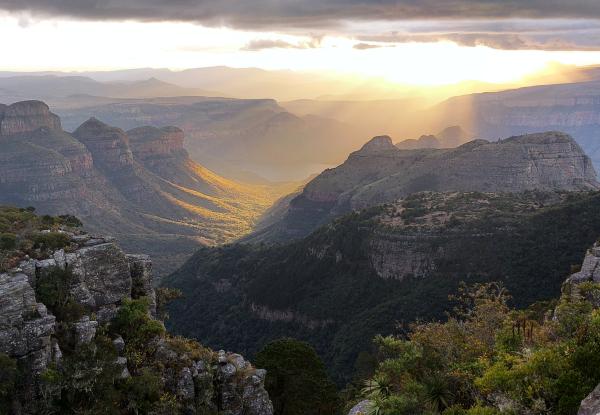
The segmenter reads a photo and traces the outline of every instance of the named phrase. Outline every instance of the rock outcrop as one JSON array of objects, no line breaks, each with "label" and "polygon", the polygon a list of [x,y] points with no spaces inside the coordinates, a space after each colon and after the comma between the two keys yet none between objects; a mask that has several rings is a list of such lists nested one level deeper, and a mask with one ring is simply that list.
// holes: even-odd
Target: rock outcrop
[{"label": "rock outcrop", "polygon": [[600,413],[600,385],[598,385],[581,403],[580,407],[576,415],[596,415]]},{"label": "rock outcrop", "polygon": [[7,136],[15,134],[20,134],[34,131],[40,128],[47,128],[51,130],[61,130],[61,123],[59,117],[52,113],[47,105],[40,101],[23,101],[7,106],[0,106],[0,136]]},{"label": "rock outcrop", "polygon": [[[600,284],[600,243],[596,242],[592,247],[587,250],[583,261],[580,270],[570,275],[563,285],[561,301],[583,300],[590,303],[595,308],[600,308],[600,298],[594,294],[594,290],[582,290],[579,284],[590,283]],[[600,384],[581,402],[577,415],[596,415],[600,413]],[[554,312],[553,319],[560,320],[562,316],[561,308],[557,307]]]},{"label": "rock outcrop", "polygon": [[372,401],[368,400],[363,400],[357,404],[349,411],[348,415],[365,415],[369,414],[372,408]]},{"label": "rock outcrop", "polygon": [[51,337],[54,333],[55,317],[48,313],[45,305],[36,301],[35,293],[26,275],[20,272],[0,274],[0,351],[10,356],[27,360],[27,366],[35,374],[41,373],[51,361],[52,348]]},{"label": "rock outcrop", "polygon": [[133,155],[129,146],[129,139],[123,131],[117,128],[111,127],[94,118],[91,118],[81,125],[78,129],[74,131],[73,135],[89,149],[93,156],[97,164],[101,165],[111,172],[117,172],[122,169],[133,166]]},{"label": "rock outcrop", "polygon": [[182,130],[176,127],[170,127],[158,128],[146,126],[137,128],[127,131],[127,135],[129,138],[135,159],[145,164],[152,164],[164,157],[170,157],[180,155],[187,155],[183,147],[184,139],[184,134]]},{"label": "rock outcrop", "polygon": [[[0,275],[0,352],[16,360],[25,377],[23,386],[19,388],[15,401],[22,414],[33,413],[37,400],[41,398],[41,374],[54,362],[60,367],[62,357],[61,342],[67,339],[75,345],[84,345],[93,341],[99,329],[109,323],[117,313],[124,300],[145,297],[151,300],[150,312],[154,315],[156,303],[152,277],[152,263],[147,255],[126,255],[111,238],[70,233],[71,241],[67,251],[61,249],[44,259],[24,259],[19,266]],[[148,345],[164,369],[163,377],[166,387],[181,403],[186,414],[200,414],[209,409],[231,415],[272,415],[273,409],[264,385],[266,372],[255,368],[239,354],[222,352],[216,353],[206,350],[203,355],[189,353],[180,343],[188,340],[166,337],[157,337],[153,344]],[[54,270],[66,270],[71,276],[69,295],[85,310],[85,315],[68,326],[62,325],[60,337],[57,319],[36,298],[36,290],[40,280],[50,278]],[[131,376],[127,359],[123,354],[127,343],[117,334],[112,341],[118,357],[116,363],[123,379]]]},{"label": "rock outcrop", "polygon": [[600,188],[596,173],[590,160],[575,141],[568,135],[556,131],[508,138],[497,142],[475,140],[451,149],[400,150],[392,145],[389,138],[377,137],[366,144],[358,151],[351,154],[346,162],[337,168],[327,170],[306,185],[302,194],[293,199],[281,222],[273,224],[271,235],[263,231],[263,239],[280,240],[304,235],[338,215],[354,210],[391,202],[420,191],[522,192],[532,190],[547,191],[551,190],[576,191]]}]

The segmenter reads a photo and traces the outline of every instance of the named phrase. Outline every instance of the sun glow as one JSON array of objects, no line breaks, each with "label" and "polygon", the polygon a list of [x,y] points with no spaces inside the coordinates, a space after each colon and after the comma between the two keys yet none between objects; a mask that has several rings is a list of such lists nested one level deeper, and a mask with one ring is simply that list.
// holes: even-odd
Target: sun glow
[{"label": "sun glow", "polygon": [[[0,36],[4,39],[19,39],[19,42],[4,42],[2,56],[11,58],[0,62],[0,70],[101,70],[140,67],[167,67],[173,69],[220,65],[303,71],[329,72],[352,78],[378,78],[385,82],[413,86],[440,86],[472,81],[487,83],[518,83],[522,78],[546,69],[551,62],[576,65],[600,63],[600,52],[563,52],[499,50],[481,46],[467,47],[448,42],[422,43],[370,44],[369,48],[357,49],[358,40],[340,36],[326,36],[315,41],[311,36],[282,35],[277,33],[240,31],[226,28],[209,28],[187,23],[83,22],[64,20],[20,21],[15,16],[0,16]],[[248,50],[249,42],[266,39],[288,46]]]}]

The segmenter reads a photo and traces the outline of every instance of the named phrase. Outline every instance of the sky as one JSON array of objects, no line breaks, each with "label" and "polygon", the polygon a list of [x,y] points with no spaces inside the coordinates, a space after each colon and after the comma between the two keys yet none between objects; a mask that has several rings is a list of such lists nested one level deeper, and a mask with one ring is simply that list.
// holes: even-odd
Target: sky
[{"label": "sky", "polygon": [[600,0],[362,0],[0,0],[0,37],[4,40],[0,70],[13,71],[61,70],[66,71],[102,70],[148,67],[179,69],[220,65],[304,71],[324,71],[370,77],[382,77],[389,81],[409,84],[440,85],[470,80],[497,83],[517,81],[525,76],[553,67],[555,63],[570,65],[600,64]]}]

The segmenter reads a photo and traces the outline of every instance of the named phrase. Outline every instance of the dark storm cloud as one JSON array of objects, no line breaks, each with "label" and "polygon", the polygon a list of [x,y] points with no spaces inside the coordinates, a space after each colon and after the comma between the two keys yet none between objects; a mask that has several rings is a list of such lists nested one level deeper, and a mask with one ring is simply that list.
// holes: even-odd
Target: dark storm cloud
[{"label": "dark storm cloud", "polygon": [[296,27],[303,28],[331,28],[346,20],[368,21],[373,20],[448,19],[549,18],[600,18],[600,1],[596,0],[368,0],[168,0],[0,0],[0,8],[12,12],[26,12],[42,16],[67,16],[88,19],[130,19],[146,21],[192,21],[209,25],[221,24],[248,29]]}]

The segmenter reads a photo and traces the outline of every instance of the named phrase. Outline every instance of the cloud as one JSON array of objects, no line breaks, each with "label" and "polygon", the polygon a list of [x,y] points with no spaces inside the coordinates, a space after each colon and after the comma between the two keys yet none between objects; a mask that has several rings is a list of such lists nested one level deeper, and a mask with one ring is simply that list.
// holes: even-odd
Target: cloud
[{"label": "cloud", "polygon": [[380,45],[368,43],[358,43],[353,46],[354,49],[361,50],[365,50],[377,48],[381,47]]},{"label": "cloud", "polygon": [[522,18],[540,19],[555,18],[577,18],[600,19],[600,1],[596,0],[390,0],[286,0],[177,0],[166,1],[162,0],[0,0],[0,9],[12,12],[22,12],[45,16],[66,16],[78,18],[100,20],[104,19],[154,21],[191,21],[209,25],[224,25],[248,29],[293,27],[302,28],[327,28],[338,27],[343,21],[402,21],[418,19],[487,19]]},{"label": "cloud", "polygon": [[592,31],[584,35],[580,33],[491,33],[393,33],[378,35],[360,36],[360,40],[368,42],[386,42],[391,44],[412,42],[421,43],[426,43],[446,41],[453,42],[459,45],[471,47],[484,46],[496,49],[509,50],[535,50],[558,51],[596,51],[600,50],[600,32]]},{"label": "cloud", "polygon": [[[247,30],[276,32],[297,35],[309,32],[318,36],[339,35],[358,39],[357,49],[373,48],[379,42],[427,42],[445,40],[468,46],[483,45],[500,49],[587,50],[600,50],[600,0],[332,0],[82,0],[0,0],[0,10],[16,13],[26,25],[30,18],[63,17],[94,20],[179,21],[191,22],[209,26],[224,26]],[[247,44],[242,50],[254,51],[272,48],[303,49],[318,47],[318,44],[290,42],[286,40],[256,39]],[[388,26],[388,30],[378,30],[382,26]],[[353,31],[361,26],[364,31]]]},{"label": "cloud", "polygon": [[284,49],[307,49],[318,48],[321,43],[321,37],[314,37],[307,41],[303,41],[295,43],[291,43],[280,39],[256,39],[251,41],[240,50],[247,51],[260,51],[260,50],[277,48]]}]

